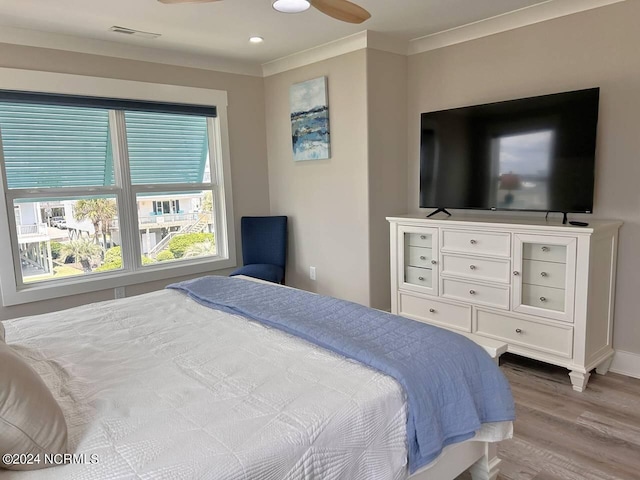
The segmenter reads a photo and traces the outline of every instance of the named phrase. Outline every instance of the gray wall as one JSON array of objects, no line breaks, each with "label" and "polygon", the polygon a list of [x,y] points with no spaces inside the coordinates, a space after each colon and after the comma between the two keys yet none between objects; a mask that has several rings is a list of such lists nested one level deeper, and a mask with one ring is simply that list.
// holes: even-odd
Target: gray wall
[{"label": "gray wall", "polygon": [[408,204],[409,211],[418,211],[419,135],[419,116],[421,112],[598,86],[601,88],[594,217],[622,219],[625,223],[621,230],[618,267],[614,347],[619,350],[640,353],[640,326],[637,288],[640,283],[640,256],[636,251],[640,243],[640,138],[637,118],[640,111],[640,56],[637,52],[640,41],[640,1],[627,1],[409,57],[408,66]]},{"label": "gray wall", "polygon": [[385,217],[406,213],[407,137],[406,103],[407,99],[407,57],[371,49],[367,49],[368,144],[369,214],[369,232],[370,306],[389,311],[391,307],[389,251],[390,247],[389,225]]},{"label": "gray wall", "polygon": [[[354,301],[382,309],[390,309],[389,227],[384,217],[406,211],[406,57],[371,49],[365,49],[265,78],[270,195],[272,213],[289,215],[291,223],[290,253],[286,283],[294,286]],[[289,89],[291,84],[323,75],[328,77],[331,142],[331,159],[295,163],[292,158],[289,113]],[[315,282],[309,280],[310,265],[317,266],[317,278]]]},{"label": "gray wall", "polygon": [[[368,228],[367,135],[366,50],[361,50],[265,78],[265,88],[268,161],[271,214],[288,215],[290,223],[290,247],[287,270],[287,284],[319,293],[340,297],[364,304],[369,305]],[[320,76],[328,76],[328,86],[331,141],[331,159],[293,162],[289,100],[289,88],[293,84]],[[317,267],[317,281],[310,281],[309,266]]]}]

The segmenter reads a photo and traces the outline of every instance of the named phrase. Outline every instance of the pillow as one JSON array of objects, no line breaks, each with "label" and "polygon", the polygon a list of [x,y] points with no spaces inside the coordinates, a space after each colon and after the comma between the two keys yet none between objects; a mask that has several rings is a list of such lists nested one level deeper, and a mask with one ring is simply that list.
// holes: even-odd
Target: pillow
[{"label": "pillow", "polygon": [[[52,394],[38,374],[12,349],[5,342],[0,342],[0,414],[0,467],[12,470],[33,470],[56,465],[45,462],[44,454],[65,454],[67,450],[67,426],[62,411]],[[2,458],[5,454],[15,454],[40,455],[39,462],[7,464]]]}]

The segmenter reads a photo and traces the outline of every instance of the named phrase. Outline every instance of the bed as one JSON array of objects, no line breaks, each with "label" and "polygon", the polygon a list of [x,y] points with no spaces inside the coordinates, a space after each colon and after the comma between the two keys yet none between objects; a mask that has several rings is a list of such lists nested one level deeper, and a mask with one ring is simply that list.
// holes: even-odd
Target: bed
[{"label": "bed", "polygon": [[[450,480],[470,467],[474,480],[496,478],[499,467],[494,443],[512,436],[511,419],[483,423],[471,438],[446,446],[433,461],[410,472],[408,430],[409,403],[406,390],[391,376],[291,334],[228,308],[212,308],[181,289],[169,289],[136,297],[93,304],[55,313],[5,321],[6,341],[38,372],[60,404],[68,427],[68,451],[86,456],[82,462],[25,472],[0,471],[2,480],[170,478],[243,479],[292,479]],[[224,280],[243,291],[257,283],[237,277]],[[287,287],[264,286],[279,291]]]}]

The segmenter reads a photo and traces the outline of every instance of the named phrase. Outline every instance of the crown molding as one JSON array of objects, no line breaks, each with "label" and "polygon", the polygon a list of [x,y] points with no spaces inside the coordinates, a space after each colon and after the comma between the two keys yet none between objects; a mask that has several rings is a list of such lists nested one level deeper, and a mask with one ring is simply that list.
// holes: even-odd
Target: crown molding
[{"label": "crown molding", "polygon": [[374,31],[367,31],[367,48],[398,54],[406,56],[408,52],[409,42],[404,40]]},{"label": "crown molding", "polygon": [[414,39],[409,42],[408,55],[413,55],[480,38],[557,18],[621,2],[627,0],[548,0],[541,3],[444,31]]},{"label": "crown molding", "polygon": [[262,76],[260,65],[235,60],[200,54],[188,53],[163,49],[81,37],[5,26],[0,27],[0,43],[20,45],[68,51],[169,65],[254,76]]},{"label": "crown molding", "polygon": [[367,48],[375,49],[402,55],[407,55],[408,42],[377,32],[367,30],[315,47],[280,58],[263,64],[262,68],[263,76],[266,77],[304,66],[312,64],[348,53]]},{"label": "crown molding", "polygon": [[402,55],[413,55],[507,31],[572,14],[621,2],[627,0],[547,0],[541,3],[448,30],[406,41],[377,32],[367,30],[259,65],[227,58],[142,46],[4,26],[0,30],[0,43],[14,44],[76,52],[229,73],[262,77],[266,77],[315,63],[358,50],[369,48]]},{"label": "crown molding", "polygon": [[315,47],[292,54],[266,63],[262,64],[262,73],[263,77],[267,77],[290,70],[322,61],[334,57],[355,51],[363,49],[367,47],[367,31],[363,31],[316,47]]},{"label": "crown molding", "polygon": [[407,42],[375,31],[366,30],[344,38],[262,64],[262,75],[266,77],[304,66],[361,49],[370,48],[403,55],[413,55],[511,30],[541,22],[621,2],[627,0],[547,0],[541,3],[448,30],[417,38]]}]

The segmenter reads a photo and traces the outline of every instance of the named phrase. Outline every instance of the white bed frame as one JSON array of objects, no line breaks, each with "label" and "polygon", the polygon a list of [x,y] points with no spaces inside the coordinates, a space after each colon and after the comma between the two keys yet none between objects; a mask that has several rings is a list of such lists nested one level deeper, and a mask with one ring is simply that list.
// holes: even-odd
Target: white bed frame
[{"label": "white bed frame", "polygon": [[469,470],[473,480],[496,480],[498,474],[501,461],[497,456],[497,445],[493,443],[476,441],[463,442],[445,448],[434,464],[418,471],[409,477],[409,480],[453,480],[465,471]]},{"label": "white bed frame", "polygon": [[[437,459],[431,464],[426,466],[409,476],[409,480],[453,480],[465,471],[469,470],[473,480],[496,480],[499,472],[499,466],[501,462],[497,455],[497,444],[492,442],[474,441],[467,441],[446,447]],[[471,333],[457,332],[467,337],[483,347],[498,365],[500,356],[507,351],[507,344],[499,341],[477,336]],[[267,282],[242,275],[237,277],[262,283]]]}]

